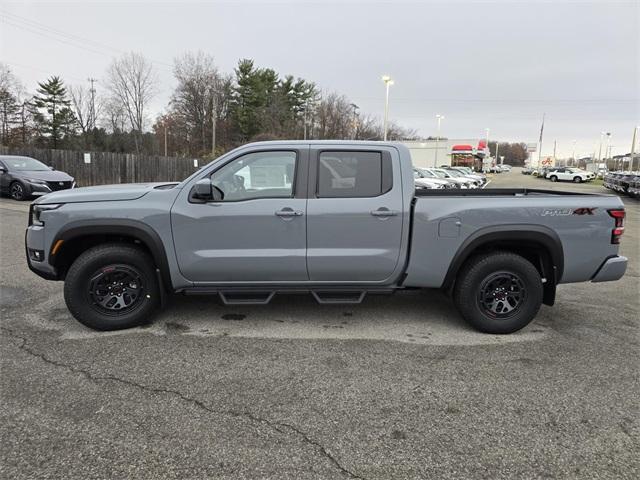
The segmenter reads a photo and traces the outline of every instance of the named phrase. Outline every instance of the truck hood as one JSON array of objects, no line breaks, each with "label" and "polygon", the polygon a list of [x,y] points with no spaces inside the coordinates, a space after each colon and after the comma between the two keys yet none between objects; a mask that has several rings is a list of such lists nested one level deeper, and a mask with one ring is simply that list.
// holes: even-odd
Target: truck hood
[{"label": "truck hood", "polygon": [[117,201],[134,200],[143,196],[154,188],[163,185],[169,186],[173,184],[165,182],[160,183],[120,184],[68,189],[49,193],[41,197],[34,202],[36,204],[48,204],[67,203],[90,202]]}]

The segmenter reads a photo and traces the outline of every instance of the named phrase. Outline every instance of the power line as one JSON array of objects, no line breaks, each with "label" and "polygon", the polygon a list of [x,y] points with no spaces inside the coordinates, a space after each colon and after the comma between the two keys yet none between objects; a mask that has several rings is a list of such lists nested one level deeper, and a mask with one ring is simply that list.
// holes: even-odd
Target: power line
[{"label": "power line", "polygon": [[[0,9],[0,14],[2,14],[2,22],[15,28],[24,30],[86,51],[112,58],[114,54],[109,52],[115,52],[119,54],[128,53],[120,49],[102,44],[86,38],[49,27],[45,25],[5,11]],[[173,65],[152,59],[150,59],[151,62],[162,67],[173,69]]]}]

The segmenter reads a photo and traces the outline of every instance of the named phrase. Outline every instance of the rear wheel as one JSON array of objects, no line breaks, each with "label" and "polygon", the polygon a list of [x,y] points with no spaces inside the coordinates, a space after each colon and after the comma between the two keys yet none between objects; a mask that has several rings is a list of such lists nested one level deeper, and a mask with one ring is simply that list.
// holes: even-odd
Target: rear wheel
[{"label": "rear wheel", "polygon": [[133,327],[148,322],[154,313],[159,302],[159,286],[151,258],[142,250],[133,246],[118,244],[108,244],[92,248],[81,254],[71,266],[65,278],[64,295],[67,306],[74,317],[84,325],[97,330],[115,330]]},{"label": "rear wheel", "polygon": [[558,179],[558,177],[554,175],[550,177],[550,179],[552,182],[556,182]]},{"label": "rear wheel", "polygon": [[24,186],[19,181],[15,181],[11,183],[9,191],[10,195],[14,200],[21,201],[25,199],[27,195],[26,194],[26,190]]},{"label": "rear wheel", "polygon": [[496,252],[472,258],[464,266],[459,274],[454,290],[454,301],[458,309],[467,322],[479,330],[488,333],[501,334],[512,333],[528,325],[535,317],[542,303],[543,291],[540,274],[530,262],[521,256],[508,252]]},{"label": "rear wheel", "polygon": [[573,182],[576,183],[581,183],[582,181],[581,177],[577,176],[573,178]]}]

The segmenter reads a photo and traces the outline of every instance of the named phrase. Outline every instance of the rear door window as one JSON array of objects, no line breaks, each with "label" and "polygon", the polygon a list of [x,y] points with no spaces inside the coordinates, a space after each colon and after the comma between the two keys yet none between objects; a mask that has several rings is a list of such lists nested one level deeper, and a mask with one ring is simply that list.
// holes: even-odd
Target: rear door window
[{"label": "rear door window", "polygon": [[327,151],[319,153],[317,198],[357,198],[376,197],[391,190],[392,184],[392,173],[391,160],[381,152],[369,151],[365,152],[353,151]]}]

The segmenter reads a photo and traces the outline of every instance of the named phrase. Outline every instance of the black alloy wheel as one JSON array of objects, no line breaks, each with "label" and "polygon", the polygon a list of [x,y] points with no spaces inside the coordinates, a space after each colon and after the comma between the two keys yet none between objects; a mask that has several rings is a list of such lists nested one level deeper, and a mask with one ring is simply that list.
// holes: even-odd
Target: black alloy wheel
[{"label": "black alloy wheel", "polygon": [[91,275],[88,290],[91,301],[92,307],[101,313],[109,315],[123,315],[135,309],[140,304],[144,294],[144,287],[141,273],[134,266],[118,264],[114,265],[108,265],[99,269]]},{"label": "black alloy wheel", "polygon": [[16,181],[11,184],[10,189],[10,195],[14,200],[21,201],[25,199],[25,191],[24,187],[21,183]]},{"label": "black alloy wheel", "polygon": [[512,317],[516,314],[526,298],[526,290],[522,279],[514,273],[510,272],[497,272],[487,277],[481,284],[478,298],[479,306],[486,315],[498,319],[507,319]]}]

